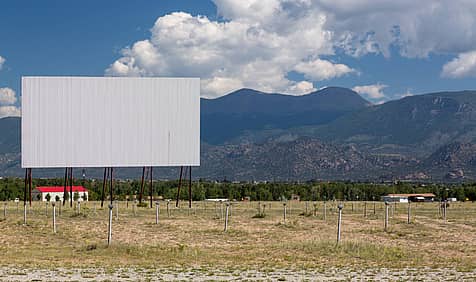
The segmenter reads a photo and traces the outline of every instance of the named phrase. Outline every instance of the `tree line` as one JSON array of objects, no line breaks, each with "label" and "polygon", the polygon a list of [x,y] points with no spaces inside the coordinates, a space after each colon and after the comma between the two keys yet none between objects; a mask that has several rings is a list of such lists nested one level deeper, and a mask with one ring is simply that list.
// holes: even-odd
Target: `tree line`
[{"label": "tree line", "polygon": [[[293,195],[299,196],[301,200],[310,201],[341,200],[353,201],[362,200],[368,201],[379,200],[381,196],[393,193],[434,193],[437,199],[442,199],[453,197],[461,201],[465,200],[476,201],[476,183],[452,184],[426,184],[404,183],[389,183],[385,184],[377,183],[329,182],[288,183],[280,182],[256,183],[243,183],[215,182],[198,180],[192,182],[192,199],[196,201],[214,198],[225,198],[239,200],[248,199],[254,201],[274,201],[288,199]],[[20,178],[2,178],[0,182],[0,201],[12,200],[16,198],[23,199],[24,180]],[[140,180],[115,180],[114,185],[114,193],[117,200],[125,200],[128,195],[132,199],[133,195],[138,195],[141,185]],[[161,197],[165,199],[175,199],[179,182],[175,180],[153,182],[152,188],[154,197]],[[103,180],[89,179],[75,179],[73,185],[81,185],[89,189],[89,200],[101,200]],[[64,179],[33,179],[33,188],[37,186],[62,186]],[[188,182],[183,182],[179,197],[182,201],[188,199]],[[145,182],[144,197],[149,195],[149,183]]]}]

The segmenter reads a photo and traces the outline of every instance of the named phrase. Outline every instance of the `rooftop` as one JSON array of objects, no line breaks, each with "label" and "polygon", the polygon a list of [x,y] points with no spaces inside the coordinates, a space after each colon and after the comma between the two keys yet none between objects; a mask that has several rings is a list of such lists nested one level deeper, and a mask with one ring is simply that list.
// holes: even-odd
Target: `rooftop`
[{"label": "rooftop", "polygon": [[[39,186],[35,188],[37,189],[37,190],[43,193],[56,192],[64,192],[64,186]],[[72,191],[75,192],[88,192],[88,190],[82,186],[72,186]],[[67,191],[69,192],[71,187],[69,186],[67,186]]]}]

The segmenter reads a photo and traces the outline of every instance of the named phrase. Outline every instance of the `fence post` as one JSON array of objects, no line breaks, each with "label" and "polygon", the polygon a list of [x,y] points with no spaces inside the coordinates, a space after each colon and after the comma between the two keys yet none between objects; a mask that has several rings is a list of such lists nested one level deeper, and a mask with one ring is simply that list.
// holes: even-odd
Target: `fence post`
[{"label": "fence post", "polygon": [[53,232],[56,233],[56,209],[55,202],[52,202],[53,218]]},{"label": "fence post", "polygon": [[224,232],[227,232],[228,225],[228,221],[229,209],[230,204],[227,201],[225,211],[225,221]]},{"label": "fence post", "polygon": [[326,202],[324,202],[323,209],[323,220],[326,221],[327,210],[326,207]]},{"label": "fence post", "polygon": [[444,200],[443,203],[443,215],[444,223],[448,222],[447,221],[447,200]]},{"label": "fence post", "polygon": [[364,202],[364,218],[366,218],[367,214],[367,202]]},{"label": "fence post", "polygon": [[27,223],[27,206],[25,202],[24,207],[24,225],[28,224]]},{"label": "fence post", "polygon": [[286,216],[287,212],[286,207],[286,202],[284,202],[283,205],[283,213],[284,225],[286,222]]},{"label": "fence post", "polygon": [[5,201],[4,206],[4,214],[3,212],[4,216],[5,221],[7,217],[7,204]]},{"label": "fence post", "polygon": [[387,231],[388,225],[389,208],[389,204],[386,200],[385,202],[385,217],[384,230]]},{"label": "fence post", "polygon": [[108,205],[109,211],[109,216],[108,233],[108,246],[110,246],[112,242],[112,221],[113,205],[111,204]]},{"label": "fence post", "polygon": [[411,204],[410,200],[408,203],[407,216],[407,224],[410,224],[411,222],[411,206],[410,202]]},{"label": "fence post", "polygon": [[169,208],[170,200],[167,200],[167,217],[170,217],[170,212]]},{"label": "fence post", "polygon": [[337,237],[337,243],[339,243],[341,239],[341,228],[342,212],[343,206],[344,205],[340,204],[338,206],[338,220]]},{"label": "fence post", "polygon": [[158,202],[156,202],[156,224],[158,224],[159,220],[159,213],[160,203]]}]

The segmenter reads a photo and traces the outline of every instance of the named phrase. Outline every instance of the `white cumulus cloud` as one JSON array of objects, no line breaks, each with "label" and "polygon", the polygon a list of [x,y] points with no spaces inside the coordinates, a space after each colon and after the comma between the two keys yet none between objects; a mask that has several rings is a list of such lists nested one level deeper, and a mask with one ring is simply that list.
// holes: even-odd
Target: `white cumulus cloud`
[{"label": "white cumulus cloud", "polygon": [[[288,73],[302,68],[307,79],[323,78],[327,79],[348,73],[351,68],[341,64],[336,64],[318,59],[319,55],[333,54],[333,49],[329,42],[330,33],[322,28],[326,17],[313,10],[302,14],[304,18],[298,21],[289,19],[286,10],[274,9],[267,10],[268,16],[264,17],[250,15],[242,16],[242,9],[250,12],[237,1],[229,3],[232,10],[218,8],[227,16],[224,10],[229,11],[234,18],[224,22],[213,21],[203,16],[193,16],[187,13],[177,12],[158,18],[152,29],[150,38],[136,42],[132,46],[122,50],[122,57],[112,63],[106,71],[106,75],[133,76],[153,76],[157,75],[184,76],[197,76],[202,78],[202,95],[208,97],[216,97],[242,87],[247,87],[267,92],[280,92],[292,94],[303,94],[315,90],[312,80],[296,81],[288,78]],[[250,7],[266,7],[259,3],[250,1]],[[320,63],[323,69],[310,69],[315,63]],[[282,18],[287,23],[276,21],[276,17]],[[307,69],[303,68],[307,64],[312,65]],[[233,8],[238,10],[232,13]],[[225,2],[223,8],[227,7]]]},{"label": "white cumulus cloud", "polygon": [[[391,55],[390,49],[396,49],[401,56],[412,58],[426,57],[431,54],[460,55],[455,60],[463,61],[476,45],[476,19],[476,1],[468,0],[445,1],[441,0],[383,0],[379,1],[368,0],[214,0],[218,14],[224,21],[215,21],[203,16],[195,16],[182,12],[176,12],[159,17],[151,29],[151,36],[123,49],[120,57],[107,68],[106,75],[135,76],[197,76],[202,78],[202,95],[215,98],[239,87],[248,87],[268,92],[282,92],[292,94],[301,94],[316,88],[307,86],[318,81],[326,80],[357,72],[352,67],[337,61],[336,51],[356,57],[372,54],[381,54],[387,57]],[[449,77],[458,77],[462,71],[452,70],[452,66],[462,64],[451,61],[442,72]],[[289,77],[290,72],[302,73],[306,81],[299,81]]]},{"label": "white cumulus cloud", "polygon": [[6,117],[9,116],[20,116],[20,108],[14,105],[17,101],[17,99],[15,91],[9,88],[0,88],[0,118]]},{"label": "white cumulus cloud", "polygon": [[19,108],[15,106],[0,106],[0,118],[12,116],[20,116],[21,114],[21,112]]},{"label": "white cumulus cloud", "polygon": [[458,57],[447,63],[443,67],[441,75],[444,77],[455,78],[472,77],[476,77],[476,51],[472,51],[464,53],[458,55]]},{"label": "white cumulus cloud", "polygon": [[386,97],[386,96],[382,90],[388,86],[384,84],[377,83],[377,84],[370,85],[356,86],[352,88],[352,90],[369,99],[373,101],[379,101],[376,103],[383,101]]},{"label": "white cumulus cloud", "polygon": [[0,57],[0,71],[3,67],[4,62],[5,64],[6,59],[1,56]]},{"label": "white cumulus cloud", "polygon": [[322,80],[326,80],[341,76],[350,73],[354,72],[356,71],[346,65],[342,64],[334,64],[326,60],[317,59],[315,60],[305,62],[301,62],[297,64],[294,70],[303,74],[306,78],[319,81]]},{"label": "white cumulus cloud", "polygon": [[17,100],[16,94],[15,91],[10,88],[0,88],[0,105],[10,105],[14,104]]}]

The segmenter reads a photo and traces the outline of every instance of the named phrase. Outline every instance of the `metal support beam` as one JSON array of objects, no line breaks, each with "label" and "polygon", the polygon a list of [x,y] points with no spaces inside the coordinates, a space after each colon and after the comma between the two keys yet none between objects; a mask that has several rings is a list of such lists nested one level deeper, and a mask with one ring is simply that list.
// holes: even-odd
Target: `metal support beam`
[{"label": "metal support beam", "polygon": [[106,186],[108,175],[108,169],[106,168],[104,168],[103,183],[103,185],[101,197],[101,208],[103,208],[105,197],[106,190]]},{"label": "metal support beam", "polygon": [[142,202],[142,199],[144,187],[144,184],[146,168],[144,165],[142,172],[141,184],[139,194],[139,204],[143,203]]},{"label": "metal support beam", "polygon": [[32,168],[29,168],[29,176],[28,174],[29,180],[29,204],[31,208],[32,205]]},{"label": "metal support beam", "polygon": [[113,169],[114,168],[110,167],[110,188],[109,186],[110,190],[110,203],[112,207],[113,204],[114,196],[113,189],[114,191],[113,182]]},{"label": "metal support beam", "polygon": [[65,197],[67,193],[67,189],[68,173],[68,168],[65,168],[64,184],[63,199],[62,205],[64,206],[66,201],[66,197]]},{"label": "metal support beam", "polygon": [[181,166],[180,169],[179,181],[177,193],[176,200],[176,207],[178,207],[179,203],[179,199],[181,186],[182,182],[183,168],[183,166]]},{"label": "metal support beam", "polygon": [[189,192],[188,190],[189,194],[189,208],[192,208],[192,174],[191,170],[192,168],[193,167],[189,166]]},{"label": "metal support beam", "polygon": [[152,200],[153,196],[153,168],[151,167],[149,168],[150,182],[149,190],[150,204],[150,208],[154,207],[153,206],[153,198]]},{"label": "metal support beam", "polygon": [[73,168],[71,167],[69,168],[70,182],[70,206],[72,209],[73,205],[73,197],[74,199],[73,190]]}]

